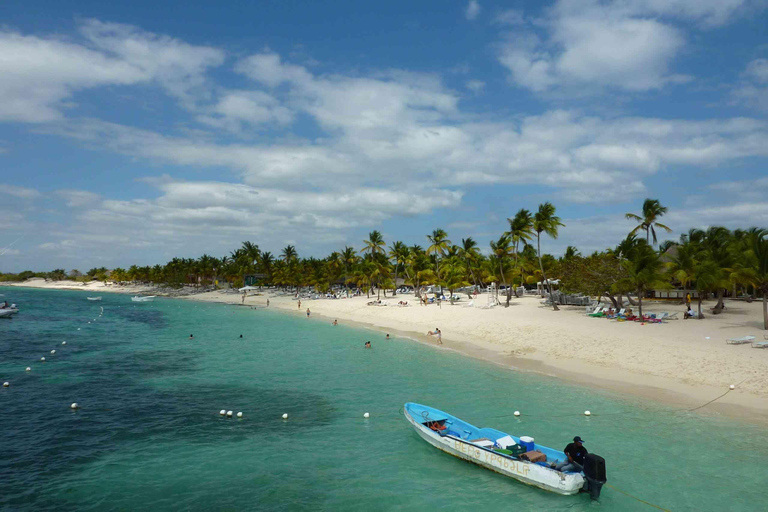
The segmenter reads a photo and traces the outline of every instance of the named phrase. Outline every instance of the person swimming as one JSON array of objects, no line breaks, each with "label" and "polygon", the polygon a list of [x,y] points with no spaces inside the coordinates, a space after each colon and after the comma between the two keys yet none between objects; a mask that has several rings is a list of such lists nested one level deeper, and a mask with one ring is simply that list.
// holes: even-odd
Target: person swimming
[{"label": "person swimming", "polygon": [[332,323],[332,325],[337,326],[338,324],[338,322],[336,318]]},{"label": "person swimming", "polygon": [[239,338],[243,338],[243,336],[244,335],[240,334]]},{"label": "person swimming", "polygon": [[190,334],[189,339],[193,339],[194,338],[193,334]]},{"label": "person swimming", "polygon": [[364,348],[372,348],[371,342],[370,341],[366,341],[365,346],[364,344]]},{"label": "person swimming", "polygon": [[390,339],[390,335],[388,334],[387,333],[385,339]]}]

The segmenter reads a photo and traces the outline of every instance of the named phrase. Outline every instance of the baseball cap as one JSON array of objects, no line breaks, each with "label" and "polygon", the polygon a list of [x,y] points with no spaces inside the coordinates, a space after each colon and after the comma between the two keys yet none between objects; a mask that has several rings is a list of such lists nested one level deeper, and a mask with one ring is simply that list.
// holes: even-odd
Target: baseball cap
[{"label": "baseball cap", "polygon": [[579,442],[584,443],[584,442],[580,436],[577,436],[573,438],[574,443],[575,442]]}]

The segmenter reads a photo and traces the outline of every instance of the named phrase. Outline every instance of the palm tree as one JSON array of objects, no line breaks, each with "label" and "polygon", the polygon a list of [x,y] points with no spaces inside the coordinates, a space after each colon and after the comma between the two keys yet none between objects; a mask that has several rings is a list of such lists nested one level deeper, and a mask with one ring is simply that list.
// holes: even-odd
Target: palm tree
[{"label": "palm tree", "polygon": [[458,252],[459,255],[464,261],[474,284],[476,287],[478,283],[474,273],[473,264],[479,260],[481,256],[476,243],[471,236],[461,240],[462,244]]},{"label": "palm tree", "polygon": [[296,260],[298,256],[298,253],[293,245],[287,245],[282,251],[281,256],[282,260],[288,263]]},{"label": "palm tree", "polygon": [[580,252],[578,250],[575,246],[569,246],[571,245],[567,246],[566,250],[562,258],[563,261],[568,261],[580,256],[581,256]]},{"label": "palm tree", "polygon": [[764,229],[749,230],[751,231],[747,236],[749,242],[750,260],[752,264],[748,272],[749,278],[749,282],[754,286],[756,291],[762,293],[762,297],[764,324],[764,329],[768,331],[768,230]]},{"label": "palm tree", "polygon": [[394,291],[392,296],[396,296],[398,276],[399,276],[399,270],[405,262],[408,256],[408,248],[402,241],[395,241],[390,248],[389,257],[394,260],[395,272]]},{"label": "palm tree", "polygon": [[341,262],[344,267],[344,274],[345,288],[348,288],[349,276],[349,269],[355,264],[357,260],[357,256],[355,250],[351,247],[347,246],[346,245],[339,255]]},{"label": "palm tree", "polygon": [[431,245],[427,248],[426,252],[427,256],[434,255],[436,264],[436,273],[439,279],[440,273],[440,257],[443,256],[452,243],[451,241],[447,239],[447,233],[442,229],[434,229],[432,235],[426,235]]},{"label": "palm tree", "polygon": [[680,244],[676,244],[674,253],[669,252],[670,261],[666,265],[668,270],[673,278],[677,280],[684,288],[683,298],[684,302],[688,294],[688,290],[695,277],[697,263],[696,256],[699,248],[693,243],[687,242]]},{"label": "palm tree", "polygon": [[553,308],[557,312],[559,309],[555,301],[552,297],[552,292],[551,285],[545,274],[541,256],[541,234],[545,233],[554,239],[557,239],[559,226],[564,226],[559,217],[555,215],[556,209],[551,203],[547,202],[539,205],[539,208],[533,219],[533,230],[535,231],[537,240],[537,250],[540,269],[542,273],[542,277],[548,288],[550,298],[552,298]]},{"label": "palm tree", "polygon": [[499,274],[506,289],[507,299],[505,307],[509,307],[511,291],[507,286],[506,278],[503,269],[510,255],[511,246],[511,238],[506,234],[502,234],[497,241],[491,241],[490,246],[493,254],[498,262],[499,270]]},{"label": "palm tree", "polygon": [[[515,266],[519,268],[520,260],[519,254],[521,241],[526,246],[533,236],[533,218],[529,210],[525,209],[520,209],[512,219],[507,218],[510,228],[508,234],[511,238],[514,249],[515,259]],[[517,289],[514,294],[517,296]]]},{"label": "palm tree", "polygon": [[669,283],[663,279],[662,269],[663,265],[658,255],[649,244],[640,242],[631,250],[624,264],[627,271],[628,275],[619,282],[618,288],[635,290],[638,296],[639,312],[640,319],[642,317],[642,300],[643,296],[647,290],[657,288],[669,288]]},{"label": "palm tree", "polygon": [[364,246],[360,253],[369,253],[372,255],[381,254],[385,254],[385,243],[382,235],[377,229],[369,233],[369,238],[363,241]]},{"label": "palm tree", "polygon": [[644,200],[642,211],[642,217],[632,213],[625,214],[625,218],[641,222],[629,234],[633,234],[642,229],[646,232],[646,242],[650,243],[650,236],[652,236],[654,246],[657,242],[657,238],[655,228],[661,228],[669,232],[673,231],[669,227],[657,221],[667,212],[668,208],[661,205],[659,200],[649,199]]}]

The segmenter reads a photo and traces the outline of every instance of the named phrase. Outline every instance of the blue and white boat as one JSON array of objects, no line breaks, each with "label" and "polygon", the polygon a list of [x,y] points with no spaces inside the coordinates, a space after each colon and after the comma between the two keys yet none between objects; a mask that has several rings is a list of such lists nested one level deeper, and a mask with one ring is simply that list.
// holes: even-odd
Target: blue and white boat
[{"label": "blue and white boat", "polygon": [[562,495],[574,495],[585,487],[585,478],[582,473],[562,472],[552,469],[550,465],[567,460],[565,453],[535,443],[535,449],[546,456],[546,461],[532,462],[499,451],[502,447],[509,448],[518,445],[526,446],[526,450],[531,448],[530,438],[521,438],[490,428],[478,428],[445,412],[427,406],[409,402],[404,405],[404,412],[407,419],[422,438],[435,447],[458,458],[468,461],[530,485]]}]

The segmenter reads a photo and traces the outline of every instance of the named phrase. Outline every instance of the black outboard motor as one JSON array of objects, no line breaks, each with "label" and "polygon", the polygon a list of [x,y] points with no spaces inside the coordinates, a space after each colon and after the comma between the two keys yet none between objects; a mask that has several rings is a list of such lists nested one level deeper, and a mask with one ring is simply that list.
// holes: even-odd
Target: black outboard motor
[{"label": "black outboard motor", "polygon": [[583,466],[583,471],[586,478],[586,488],[589,492],[592,500],[598,500],[602,487],[607,482],[606,474],[605,461],[602,457],[590,453],[586,455]]}]

